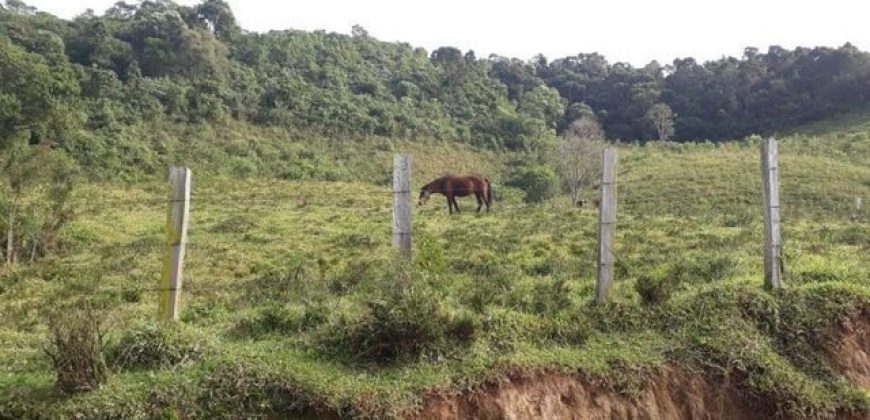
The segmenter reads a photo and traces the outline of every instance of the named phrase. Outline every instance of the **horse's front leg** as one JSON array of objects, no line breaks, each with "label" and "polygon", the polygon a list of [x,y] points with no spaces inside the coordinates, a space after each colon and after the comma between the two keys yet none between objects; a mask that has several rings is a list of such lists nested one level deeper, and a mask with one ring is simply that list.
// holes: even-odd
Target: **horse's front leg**
[{"label": "horse's front leg", "polygon": [[460,207],[458,205],[458,201],[457,201],[455,196],[451,197],[454,208],[455,206],[456,213],[461,213]]}]

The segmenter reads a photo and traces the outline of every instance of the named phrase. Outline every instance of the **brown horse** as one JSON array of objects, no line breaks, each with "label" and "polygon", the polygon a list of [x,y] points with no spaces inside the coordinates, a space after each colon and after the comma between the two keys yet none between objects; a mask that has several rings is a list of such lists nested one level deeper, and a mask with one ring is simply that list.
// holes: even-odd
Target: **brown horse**
[{"label": "brown horse", "polygon": [[474,193],[478,203],[477,213],[485,203],[487,212],[490,210],[492,199],[492,188],[488,179],[480,176],[456,176],[448,175],[436,179],[421,188],[418,205],[422,205],[426,203],[432,194],[439,193],[443,194],[447,197],[448,209],[452,215],[454,207],[457,213],[461,211],[456,201],[455,197],[465,197]]}]

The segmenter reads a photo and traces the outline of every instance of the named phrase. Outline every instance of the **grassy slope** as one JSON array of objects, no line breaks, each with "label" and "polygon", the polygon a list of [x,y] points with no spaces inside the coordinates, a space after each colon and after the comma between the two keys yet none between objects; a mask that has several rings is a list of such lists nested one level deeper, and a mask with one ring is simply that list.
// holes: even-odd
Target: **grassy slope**
[{"label": "grassy slope", "polygon": [[[473,386],[507,368],[552,366],[604,378],[631,393],[633,369],[654,367],[669,362],[743,374],[747,391],[776,398],[787,415],[828,415],[838,410],[868,406],[868,400],[820,363],[818,343],[835,321],[870,305],[870,223],[867,211],[854,211],[855,196],[870,200],[870,156],[866,131],[841,128],[833,134],[796,134],[781,143],[786,259],[790,291],[774,297],[761,290],[760,230],[757,149],[753,144],[621,147],[617,282],[610,305],[598,308],[589,303],[594,283],[596,212],[566,208],[563,198],[540,206],[524,207],[508,193],[491,214],[448,217],[440,199],[415,213],[416,264],[409,273],[413,283],[437,295],[446,314],[475,320],[475,339],[457,352],[379,368],[355,365],[324,344],[324,338],[342,333],[342,320],[359,319],[370,300],[382,297],[394,278],[389,248],[391,194],[387,190],[392,150],[407,150],[415,155],[415,186],[445,170],[496,173],[507,158],[453,146],[402,144],[358,145],[337,155],[353,173],[366,174],[358,183],[195,179],[182,321],[214,344],[204,360],[168,370],[118,371],[100,391],[66,399],[51,393],[53,377],[40,349],[46,337],[45,317],[85,299],[101,309],[115,335],[155,318],[156,300],[153,290],[161,260],[165,192],[160,184],[88,185],[80,191],[84,207],[92,208],[65,231],[68,246],[61,256],[3,274],[0,285],[0,417],[29,413],[88,413],[151,416],[168,406],[185,407],[186,415],[279,410],[295,403],[327,406],[348,415],[400,414],[412,409],[424,390]],[[665,304],[642,305],[633,284],[642,276],[674,280],[675,296]],[[315,323],[296,325],[310,313],[326,314]]]}]

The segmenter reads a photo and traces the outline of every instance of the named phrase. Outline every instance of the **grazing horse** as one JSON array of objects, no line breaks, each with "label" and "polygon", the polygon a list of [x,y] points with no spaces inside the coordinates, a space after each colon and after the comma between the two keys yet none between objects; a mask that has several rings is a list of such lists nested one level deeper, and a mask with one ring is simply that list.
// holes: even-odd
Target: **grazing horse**
[{"label": "grazing horse", "polygon": [[454,176],[448,175],[434,180],[421,188],[418,205],[422,205],[426,203],[432,194],[439,193],[443,194],[447,197],[448,209],[451,215],[455,207],[456,213],[461,211],[456,201],[455,197],[465,197],[474,193],[478,203],[477,213],[485,203],[487,212],[490,210],[492,199],[492,188],[488,179],[480,176]]}]

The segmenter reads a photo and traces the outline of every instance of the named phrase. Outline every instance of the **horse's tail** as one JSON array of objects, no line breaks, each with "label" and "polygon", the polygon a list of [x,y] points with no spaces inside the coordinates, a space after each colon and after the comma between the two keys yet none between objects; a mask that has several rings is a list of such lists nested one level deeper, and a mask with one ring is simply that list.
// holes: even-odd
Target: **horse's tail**
[{"label": "horse's tail", "polygon": [[487,192],[486,196],[487,204],[491,205],[492,202],[493,192],[492,186],[490,181],[488,178],[484,178],[485,183],[486,181],[487,187]]}]

